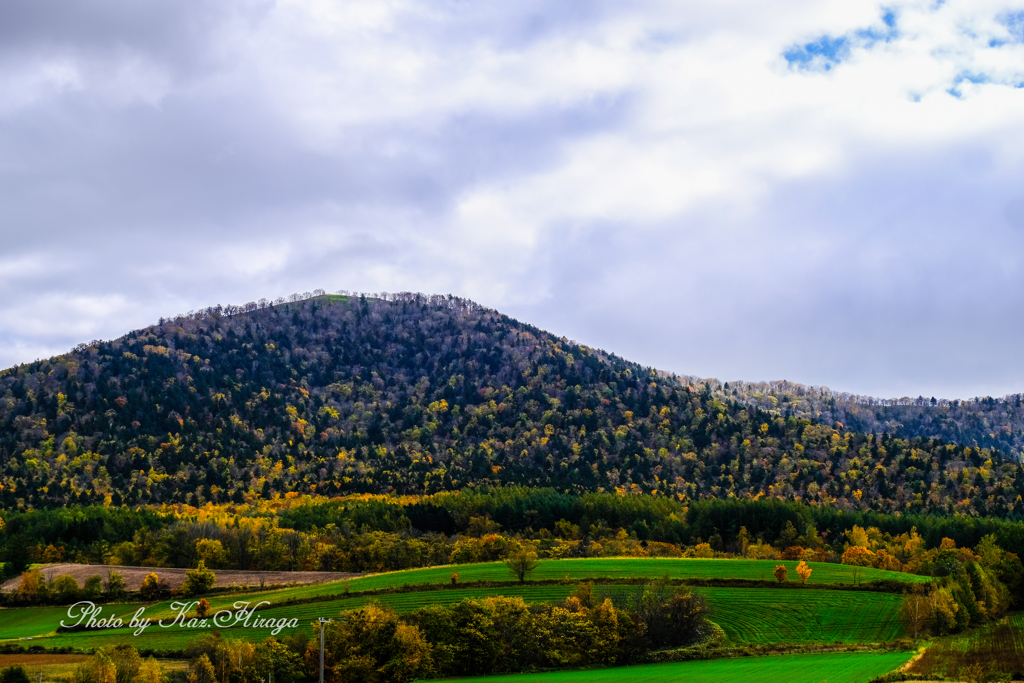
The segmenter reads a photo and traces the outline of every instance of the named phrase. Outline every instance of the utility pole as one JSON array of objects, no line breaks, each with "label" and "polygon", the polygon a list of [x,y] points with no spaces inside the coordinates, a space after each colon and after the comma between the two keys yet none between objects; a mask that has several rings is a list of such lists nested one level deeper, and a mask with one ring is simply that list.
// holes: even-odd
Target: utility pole
[{"label": "utility pole", "polygon": [[324,660],[325,638],[325,632],[326,624],[331,623],[330,619],[319,618],[318,621],[320,625],[320,670],[319,683],[324,683]]}]

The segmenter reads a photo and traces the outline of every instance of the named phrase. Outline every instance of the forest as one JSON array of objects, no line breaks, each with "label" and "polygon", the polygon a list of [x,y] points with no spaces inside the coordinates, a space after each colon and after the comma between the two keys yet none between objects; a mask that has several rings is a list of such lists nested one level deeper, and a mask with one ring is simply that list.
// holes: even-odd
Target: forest
[{"label": "forest", "polygon": [[929,437],[865,431],[785,407],[765,406],[709,382],[697,385],[544,332],[461,298],[401,294],[366,297],[321,295],[214,308],[175,317],[116,339],[85,344],[64,355],[0,372],[0,501],[7,510],[87,505],[246,503],[294,494],[339,495],[358,493],[431,494],[474,486],[528,485],[577,494],[592,492],[647,493],[681,501],[769,497],[846,510],[1017,518],[1023,509],[1024,475],[1019,458],[1009,451]]}]

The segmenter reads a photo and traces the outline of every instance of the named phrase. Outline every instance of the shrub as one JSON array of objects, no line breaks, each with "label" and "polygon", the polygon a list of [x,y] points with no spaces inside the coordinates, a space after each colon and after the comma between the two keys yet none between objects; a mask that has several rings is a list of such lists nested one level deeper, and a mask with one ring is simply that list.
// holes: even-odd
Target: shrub
[{"label": "shrub", "polygon": [[775,577],[779,583],[784,583],[787,579],[788,571],[784,565],[777,565],[773,572]]},{"label": "shrub", "polygon": [[76,580],[70,575],[63,575],[55,578],[51,583],[50,588],[51,595],[53,599],[62,604],[69,604],[78,601],[80,594],[79,586]]},{"label": "shrub", "polygon": [[216,581],[215,573],[206,568],[204,560],[200,560],[197,567],[187,571],[185,581],[182,588],[186,595],[199,595],[207,592],[212,588]]}]

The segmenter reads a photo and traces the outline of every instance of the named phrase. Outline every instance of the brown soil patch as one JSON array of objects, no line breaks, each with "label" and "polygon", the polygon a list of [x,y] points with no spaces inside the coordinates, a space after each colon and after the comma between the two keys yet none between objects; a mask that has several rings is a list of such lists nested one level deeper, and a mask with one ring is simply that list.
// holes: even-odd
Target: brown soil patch
[{"label": "brown soil patch", "polygon": [[[48,582],[61,575],[70,575],[82,586],[87,578],[98,575],[106,582],[110,570],[115,570],[124,577],[128,590],[138,590],[145,576],[154,572],[174,588],[181,586],[184,582],[186,569],[178,568],[141,567],[106,565],[64,564],[51,564],[39,568]],[[309,584],[348,579],[364,575],[355,573],[299,571],[257,571],[223,570],[214,569],[216,580],[215,587],[241,586],[249,586],[253,587],[296,584]],[[16,590],[20,582],[20,577],[15,577],[2,584],[0,591],[9,592]]]},{"label": "brown soil patch", "polygon": [[0,668],[4,668],[12,666],[18,666],[29,667],[66,664],[78,664],[90,658],[86,655],[64,655],[42,654],[0,654]]}]

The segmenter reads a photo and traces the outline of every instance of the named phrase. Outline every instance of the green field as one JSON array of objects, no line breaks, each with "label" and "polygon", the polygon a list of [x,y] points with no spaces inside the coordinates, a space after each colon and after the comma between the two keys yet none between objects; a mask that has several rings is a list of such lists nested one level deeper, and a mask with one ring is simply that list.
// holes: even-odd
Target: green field
[{"label": "green field", "polygon": [[[542,560],[537,569],[529,575],[528,580],[555,580],[567,578],[574,581],[595,578],[623,579],[636,578],[656,579],[665,576],[675,579],[714,579],[773,580],[773,571],[779,563],[788,567],[790,579],[797,581],[795,570],[798,562],[788,561],[732,559],[623,558],[588,558],[580,559]],[[461,582],[488,581],[508,581],[510,577],[508,570],[501,562],[439,567],[392,572],[349,580],[348,585],[353,592],[398,587],[404,584],[448,584],[452,572],[457,572]],[[896,572],[837,564],[808,562],[813,571],[808,584],[842,583],[847,584],[862,583],[874,580],[893,580],[903,582],[927,582],[931,578]],[[326,584],[309,589],[325,589]]]},{"label": "green field", "polygon": [[[732,588],[702,587],[695,589],[706,597],[712,612],[711,618],[723,628],[731,645],[819,642],[870,643],[888,641],[903,634],[897,613],[903,597],[886,593],[820,590],[809,591],[760,588]],[[307,629],[317,617],[333,617],[346,610],[360,607],[374,600],[404,613],[426,606],[451,604],[467,598],[478,599],[496,595],[519,596],[529,602],[561,602],[576,589],[572,586],[524,586],[493,588],[473,588],[351,597],[334,600],[261,608],[259,615],[273,620],[297,618],[300,629]],[[139,637],[131,636],[126,629],[57,634],[37,639],[33,644],[55,647],[93,648],[128,638],[138,647],[167,650],[184,646],[189,639],[208,632],[175,627],[163,628],[154,624]],[[54,622],[45,623],[45,618],[63,618],[49,608],[20,610],[31,613],[36,635],[52,631]],[[633,585],[599,586],[596,591],[620,603],[639,588]],[[221,634],[230,637],[259,639],[270,635],[270,629],[220,629]],[[296,629],[285,629],[282,633],[291,633]]]},{"label": "green field", "polygon": [[572,671],[456,679],[459,683],[732,683],[745,683],[755,681],[762,683],[863,683],[900,666],[910,658],[910,653],[843,653],[839,654],[817,654],[728,659],[621,667],[597,670]]},{"label": "green field", "polygon": [[[529,602],[562,602],[575,588],[575,584],[537,585],[537,581],[567,579],[572,582],[590,579],[655,579],[667,576],[676,579],[738,579],[759,580],[770,574],[778,562],[767,560],[599,558],[542,561],[526,583],[492,587],[451,587],[450,574],[457,572],[462,583],[481,581],[508,582],[511,577],[502,562],[460,565],[385,573],[346,581],[253,592],[220,594],[209,598],[213,613],[241,601],[271,603],[258,612],[264,618],[297,618],[301,630],[319,616],[332,616],[375,600],[404,613],[424,606],[452,604],[466,598],[481,598],[495,595],[520,596]],[[805,642],[884,642],[903,634],[897,616],[902,596],[888,593],[819,589],[811,590],[776,588],[696,587],[708,599],[714,621],[722,627],[732,645]],[[124,629],[56,634],[59,622],[68,620],[66,607],[0,609],[0,640],[33,639],[22,644],[89,649],[128,638],[139,647],[170,651],[183,647],[190,639],[210,631],[152,626],[137,638]],[[925,577],[832,564],[812,563],[811,584],[847,584],[877,579],[896,579],[904,582],[929,580]],[[618,602],[639,589],[637,585],[599,584],[594,589]],[[171,622],[176,611],[170,607],[178,598],[146,606],[145,617]],[[138,604],[103,605],[103,616],[129,617],[139,608]],[[260,639],[269,635],[269,629],[221,629],[222,635]],[[365,595],[364,591],[401,589],[404,585],[430,587],[435,590]],[[284,605],[280,603],[313,600],[329,595],[335,599]]]}]

